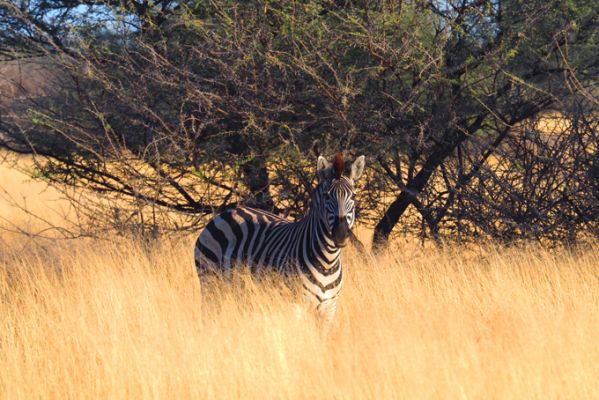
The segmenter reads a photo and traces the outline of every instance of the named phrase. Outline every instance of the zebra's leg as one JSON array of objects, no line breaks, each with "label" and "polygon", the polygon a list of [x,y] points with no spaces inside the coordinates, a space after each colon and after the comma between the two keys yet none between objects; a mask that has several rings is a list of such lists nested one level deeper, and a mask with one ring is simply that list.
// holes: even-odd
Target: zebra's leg
[{"label": "zebra's leg", "polygon": [[321,300],[305,287],[304,286],[303,291],[304,302],[306,310],[316,316],[317,322],[324,336],[328,336],[336,310],[336,297]]},{"label": "zebra's leg", "polygon": [[[205,246],[199,238],[196,243],[194,254],[196,271],[199,280],[202,303],[211,307],[217,307],[220,300],[220,287],[223,279],[222,256],[219,252],[215,258],[215,253]],[[207,255],[204,251],[208,251]]]},{"label": "zebra's leg", "polygon": [[328,336],[332,325],[334,316],[335,316],[337,303],[336,298],[332,298],[330,299],[326,299],[319,304],[316,308],[317,315],[320,326],[324,335]]},{"label": "zebra's leg", "polygon": [[216,283],[218,278],[217,267],[204,257],[196,255],[195,264],[199,283],[202,302],[213,304],[216,298]]}]

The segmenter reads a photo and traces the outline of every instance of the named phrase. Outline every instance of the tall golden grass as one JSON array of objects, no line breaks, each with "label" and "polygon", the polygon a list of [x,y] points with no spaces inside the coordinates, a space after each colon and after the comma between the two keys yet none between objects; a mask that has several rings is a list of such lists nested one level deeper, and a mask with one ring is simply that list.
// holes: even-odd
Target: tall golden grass
[{"label": "tall golden grass", "polygon": [[[296,297],[289,291],[244,277],[245,284],[223,288],[217,299],[204,297],[193,268],[192,237],[164,241],[150,246],[119,238],[95,242],[85,239],[62,242],[35,240],[0,233],[0,338],[0,398],[408,398],[599,398],[599,254],[591,249],[566,249],[551,252],[532,246],[509,250],[486,245],[477,249],[423,249],[411,243],[397,243],[390,252],[375,259],[366,258],[350,249],[345,254],[345,281],[335,322],[328,336],[322,336],[312,316],[296,313]],[[17,178],[10,190],[32,191],[33,185]],[[0,185],[8,178],[0,174]],[[35,207],[45,207],[43,199]]]}]

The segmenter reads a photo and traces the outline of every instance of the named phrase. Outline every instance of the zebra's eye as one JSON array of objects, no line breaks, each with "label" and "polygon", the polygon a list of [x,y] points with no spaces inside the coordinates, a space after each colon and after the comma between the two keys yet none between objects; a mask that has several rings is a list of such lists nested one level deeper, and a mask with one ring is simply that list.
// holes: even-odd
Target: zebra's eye
[{"label": "zebra's eye", "polygon": [[356,194],[354,193],[352,193],[351,197],[350,197],[352,201],[355,200]]}]

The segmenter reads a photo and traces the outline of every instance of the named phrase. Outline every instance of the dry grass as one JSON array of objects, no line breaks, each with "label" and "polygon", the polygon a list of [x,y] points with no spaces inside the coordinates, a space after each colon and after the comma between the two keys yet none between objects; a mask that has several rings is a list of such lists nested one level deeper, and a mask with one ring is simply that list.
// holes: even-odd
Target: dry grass
[{"label": "dry grass", "polygon": [[[0,233],[0,338],[0,398],[430,398],[599,398],[599,254],[590,250],[548,252],[534,247],[519,249],[423,250],[412,244],[399,244],[394,251],[375,260],[363,260],[350,249],[346,255],[346,279],[335,324],[329,338],[322,338],[310,316],[297,316],[292,294],[246,280],[245,288],[226,289],[217,301],[203,299],[192,265],[192,237],[158,244],[149,249],[128,240],[93,243],[85,239],[67,242],[30,241]],[[38,190],[28,182],[16,180],[10,189],[25,192]]]},{"label": "dry grass", "polygon": [[[32,180],[24,171],[31,170],[31,160],[27,157],[14,156],[0,151],[0,226],[15,231],[20,230],[37,233],[49,233],[48,229],[53,226],[62,227],[68,226],[75,215],[74,211],[68,202],[64,200],[60,192],[39,181]],[[0,231],[0,245],[3,240],[12,240],[16,237]]]}]

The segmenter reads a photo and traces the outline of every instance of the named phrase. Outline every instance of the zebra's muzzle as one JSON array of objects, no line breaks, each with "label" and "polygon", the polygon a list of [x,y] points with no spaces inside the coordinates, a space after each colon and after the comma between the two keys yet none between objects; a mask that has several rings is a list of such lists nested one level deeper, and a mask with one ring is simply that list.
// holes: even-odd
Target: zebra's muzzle
[{"label": "zebra's muzzle", "polygon": [[344,247],[347,245],[350,231],[348,223],[346,218],[340,218],[336,217],[333,224],[332,233],[333,240],[336,246],[340,247]]}]

